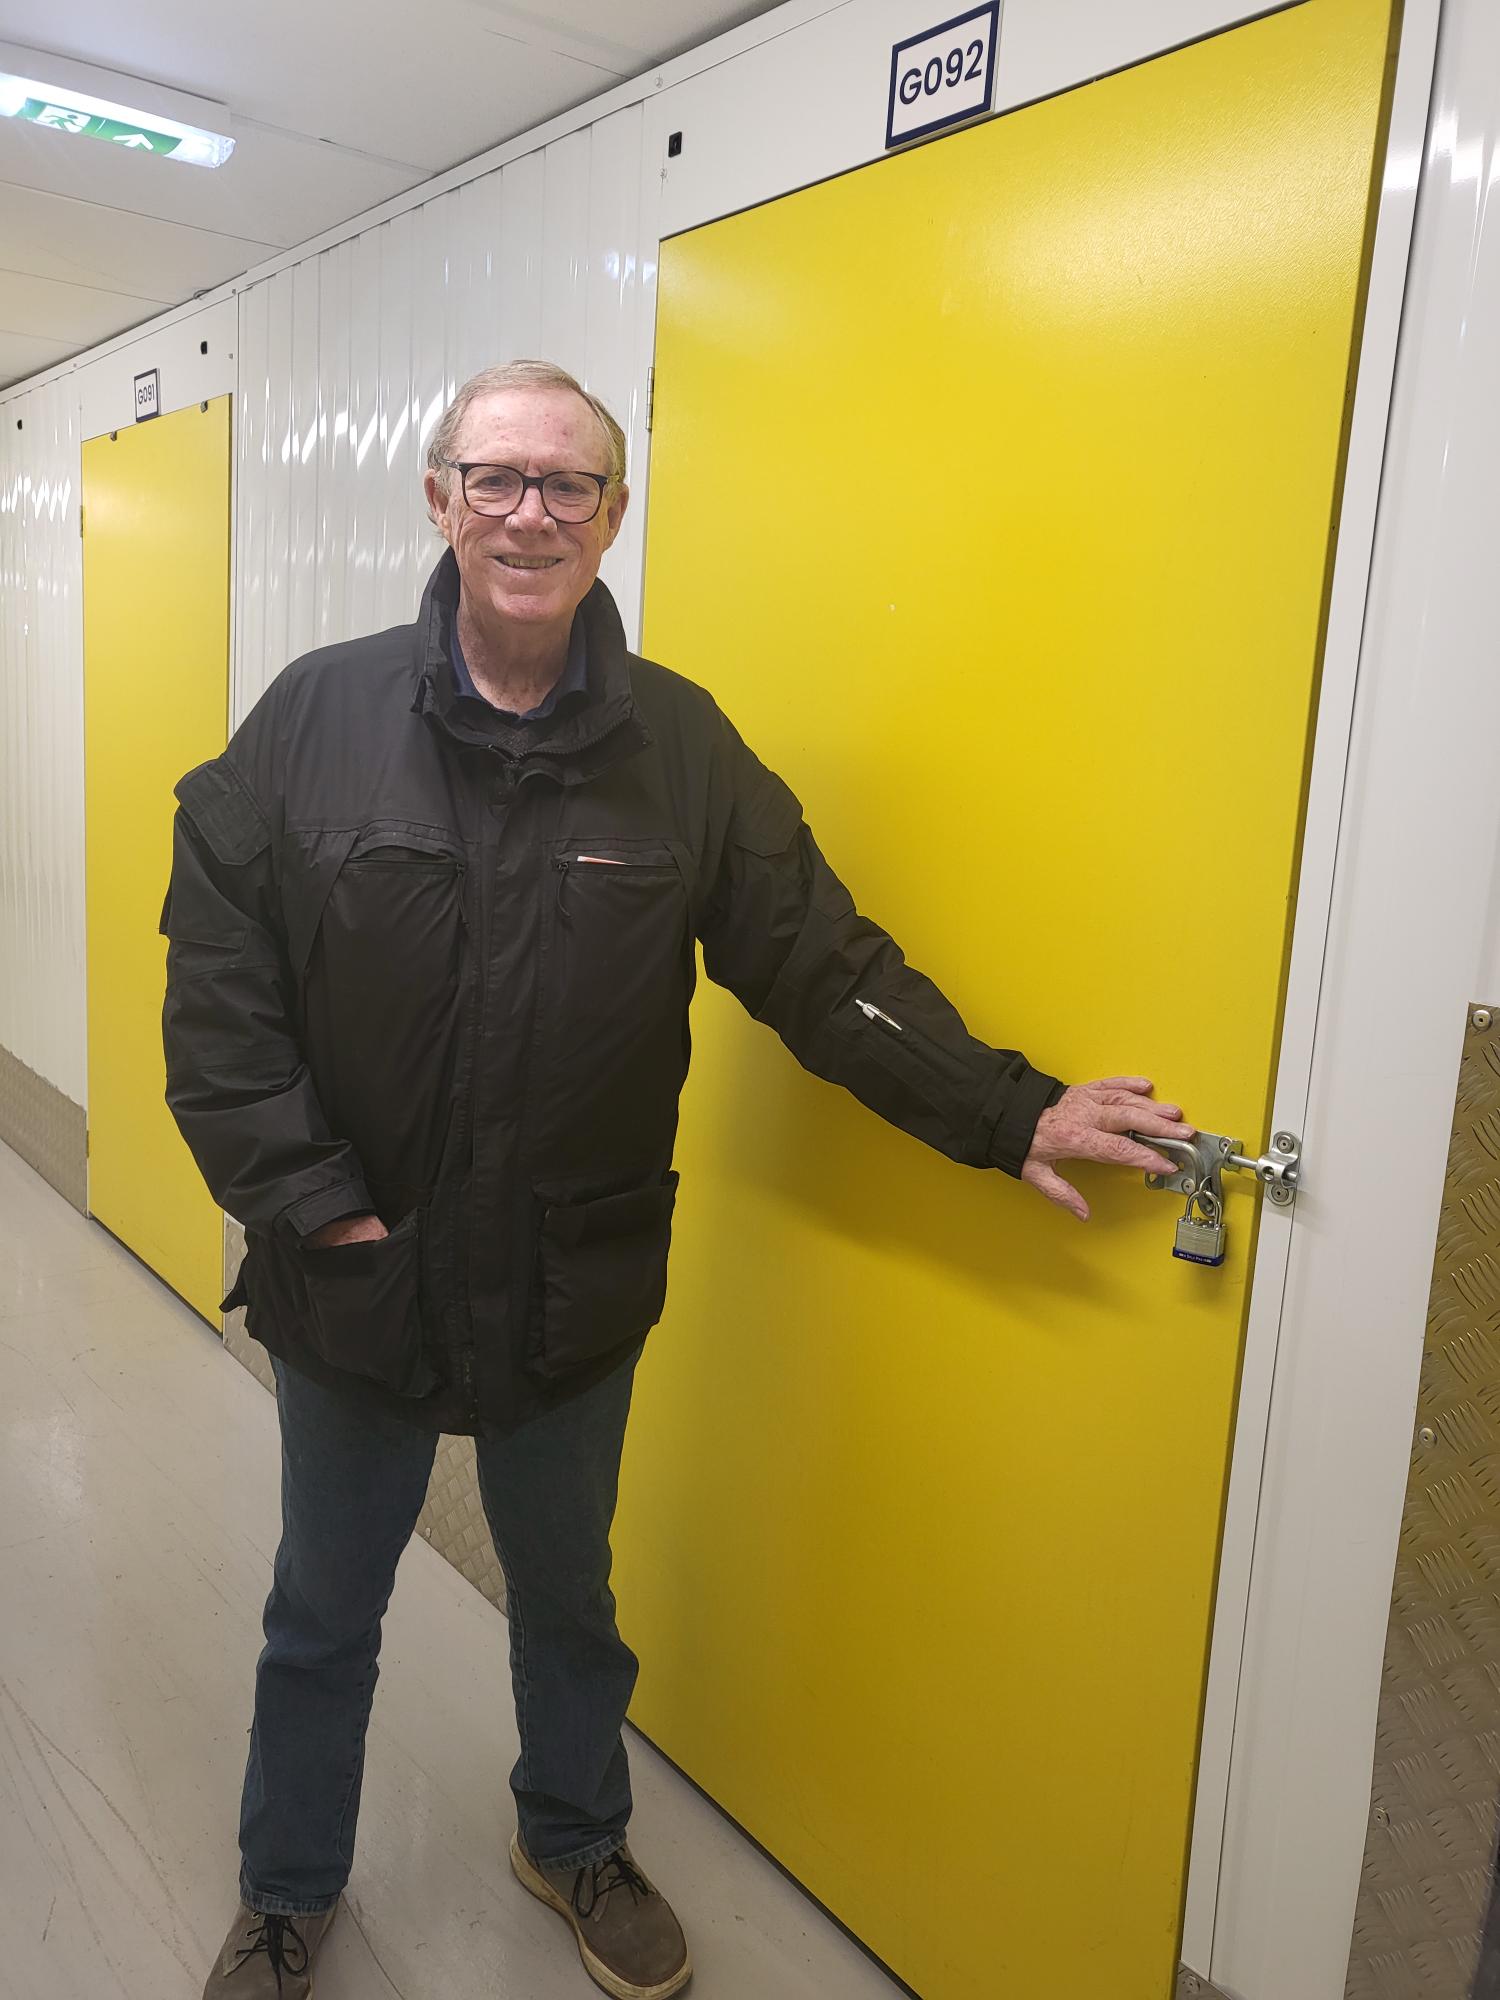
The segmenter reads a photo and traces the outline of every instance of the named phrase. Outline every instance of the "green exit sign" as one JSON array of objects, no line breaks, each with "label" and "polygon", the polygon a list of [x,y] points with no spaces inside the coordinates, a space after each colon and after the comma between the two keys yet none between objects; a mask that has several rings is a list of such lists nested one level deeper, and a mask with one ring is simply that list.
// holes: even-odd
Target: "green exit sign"
[{"label": "green exit sign", "polygon": [[129,148],[171,155],[182,142],[179,136],[150,130],[114,119],[92,114],[84,110],[29,97],[21,105],[16,115],[29,122],[78,135],[102,138]]},{"label": "green exit sign", "polygon": [[[125,149],[207,168],[222,166],[236,149],[232,136],[183,121],[157,104],[146,110],[128,102],[97,96],[44,74],[25,76],[0,68],[0,118],[18,118],[46,130],[102,140]],[[224,107],[162,89],[156,95],[188,110],[224,111]],[[0,43],[0,55],[10,53]]]}]

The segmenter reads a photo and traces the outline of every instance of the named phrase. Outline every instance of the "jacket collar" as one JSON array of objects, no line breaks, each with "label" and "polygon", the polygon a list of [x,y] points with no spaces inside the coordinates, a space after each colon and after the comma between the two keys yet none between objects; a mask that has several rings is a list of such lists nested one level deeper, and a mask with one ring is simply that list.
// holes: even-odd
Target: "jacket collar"
[{"label": "jacket collar", "polygon": [[589,687],[589,701],[556,718],[550,727],[506,722],[499,716],[474,718],[458,710],[450,641],[460,596],[457,559],[449,548],[436,565],[425,588],[415,628],[417,676],[412,710],[459,743],[495,750],[525,768],[545,770],[565,784],[584,781],[608,765],[644,749],[653,740],[635,704],[622,623],[610,591],[597,579],[580,607],[585,634]]}]

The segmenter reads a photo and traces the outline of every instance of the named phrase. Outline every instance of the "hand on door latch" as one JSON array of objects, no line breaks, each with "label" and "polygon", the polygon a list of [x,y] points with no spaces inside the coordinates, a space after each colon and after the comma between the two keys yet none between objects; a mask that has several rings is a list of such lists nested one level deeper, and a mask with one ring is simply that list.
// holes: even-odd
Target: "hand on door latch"
[{"label": "hand on door latch", "polygon": [[1200,1131],[1192,1141],[1129,1133],[1129,1137],[1182,1161],[1179,1171],[1170,1177],[1149,1172],[1145,1177],[1149,1188],[1186,1194],[1187,1207],[1177,1226],[1173,1257],[1215,1267],[1225,1262],[1225,1231],[1222,1176],[1226,1171],[1252,1172],[1266,1187],[1269,1200],[1280,1208],[1292,1207],[1300,1179],[1300,1142],[1293,1133],[1276,1133],[1271,1151],[1257,1159],[1244,1157],[1238,1140]]}]

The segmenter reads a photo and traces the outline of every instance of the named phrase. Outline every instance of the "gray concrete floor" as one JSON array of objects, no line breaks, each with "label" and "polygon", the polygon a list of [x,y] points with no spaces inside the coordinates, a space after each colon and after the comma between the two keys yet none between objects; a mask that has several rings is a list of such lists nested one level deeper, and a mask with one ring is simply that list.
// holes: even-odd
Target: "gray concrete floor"
[{"label": "gray concrete floor", "polygon": [[[195,2000],[234,1907],[236,1814],[262,1608],[278,1533],[278,1459],[274,1403],[201,1321],[0,1144],[0,1995],[6,2000]],[[516,1752],[503,1619],[424,1542],[413,1540],[387,1621],[354,1878],[320,1966],[316,2000],[582,2000],[594,1992],[562,1923],[512,1882],[505,1856],[512,1823],[506,1776]],[[683,1917],[698,1967],[691,1991],[709,2000],[888,2000],[900,1990],[648,1748],[632,1739],[637,1805],[631,1844]]]}]

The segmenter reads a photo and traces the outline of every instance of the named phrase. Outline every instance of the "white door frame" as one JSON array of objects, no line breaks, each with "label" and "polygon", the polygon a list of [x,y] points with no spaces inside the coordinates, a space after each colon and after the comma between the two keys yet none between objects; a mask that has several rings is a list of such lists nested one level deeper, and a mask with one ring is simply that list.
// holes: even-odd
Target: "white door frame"
[{"label": "white door frame", "polygon": [[[1440,0],[1407,0],[1387,148],[1380,181],[1373,256],[1335,559],[1283,1031],[1270,1128],[1305,1137],[1355,698],[1398,342],[1435,63]],[[1228,1808],[1273,1395],[1279,1387],[1282,1350],[1313,1331],[1295,1325],[1285,1314],[1287,1277],[1294,1233],[1318,1226],[1319,1159],[1307,1152],[1303,1167],[1303,1192],[1291,1219],[1266,1203],[1253,1277],[1210,1660],[1188,1886],[1183,1955],[1188,1966],[1211,1971]],[[1368,1768],[1350,1779],[1367,1790]]]},{"label": "white door frame", "polygon": [[1405,1502],[1436,1233],[1469,1006],[1500,998],[1500,794],[1494,781],[1500,707],[1493,638],[1500,621],[1500,572],[1494,560],[1494,470],[1500,455],[1500,223],[1500,16],[1491,0],[1443,0],[1426,147],[1409,158],[1421,181],[1361,661],[1309,1109],[1318,1198],[1294,1235],[1260,1514],[1212,1961],[1215,1984],[1252,2000],[1342,2000],[1371,1807],[1370,1780],[1397,1540]]}]

